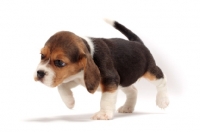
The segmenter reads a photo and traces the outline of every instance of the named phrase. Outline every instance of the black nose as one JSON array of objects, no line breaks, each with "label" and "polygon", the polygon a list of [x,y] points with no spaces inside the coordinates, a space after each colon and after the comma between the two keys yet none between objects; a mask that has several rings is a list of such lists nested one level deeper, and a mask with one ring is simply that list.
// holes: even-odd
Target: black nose
[{"label": "black nose", "polygon": [[39,70],[38,69],[37,74],[38,79],[41,79],[45,76],[45,72],[41,70]]}]

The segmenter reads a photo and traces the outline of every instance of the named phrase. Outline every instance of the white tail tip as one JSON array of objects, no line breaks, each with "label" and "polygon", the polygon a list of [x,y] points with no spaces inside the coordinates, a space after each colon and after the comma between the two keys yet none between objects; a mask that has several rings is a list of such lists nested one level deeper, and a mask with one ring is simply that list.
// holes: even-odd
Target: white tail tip
[{"label": "white tail tip", "polygon": [[114,23],[115,21],[105,18],[104,17],[104,21],[113,26],[114,26]]}]

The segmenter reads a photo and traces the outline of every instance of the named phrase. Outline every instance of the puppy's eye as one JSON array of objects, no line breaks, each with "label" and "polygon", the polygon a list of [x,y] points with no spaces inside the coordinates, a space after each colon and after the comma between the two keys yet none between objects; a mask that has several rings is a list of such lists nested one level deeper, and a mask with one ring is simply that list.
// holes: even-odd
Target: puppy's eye
[{"label": "puppy's eye", "polygon": [[59,67],[63,67],[67,64],[62,61],[60,60],[55,60],[54,63],[55,66]]},{"label": "puppy's eye", "polygon": [[45,58],[44,54],[41,54],[41,59],[43,60]]}]

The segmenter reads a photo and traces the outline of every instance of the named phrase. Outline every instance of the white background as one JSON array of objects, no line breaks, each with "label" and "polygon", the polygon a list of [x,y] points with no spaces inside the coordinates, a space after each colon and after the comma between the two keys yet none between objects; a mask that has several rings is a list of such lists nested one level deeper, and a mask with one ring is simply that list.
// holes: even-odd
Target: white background
[{"label": "white background", "polygon": [[[0,3],[0,98],[0,132],[14,131],[27,132],[31,131],[36,132],[54,131],[56,132],[67,131],[71,132],[76,131],[138,131],[166,131],[166,132],[187,130],[192,132],[200,130],[200,107],[200,82],[199,78],[200,56],[200,0],[155,0],[149,1],[137,0],[101,0],[97,1],[93,0],[67,0],[63,1],[57,0],[36,1],[22,0],[1,0]],[[168,81],[170,100],[170,104],[167,109],[162,110],[155,105],[155,100],[156,90],[150,83],[142,79],[136,83],[139,92],[137,105],[133,114],[116,114],[113,120],[107,121],[91,121],[90,117],[99,110],[100,93],[97,92],[93,95],[89,94],[84,88],[80,87],[73,90],[76,101],[76,104],[73,110],[69,110],[62,102],[56,88],[54,89],[48,88],[42,84],[38,83],[33,80],[33,74],[40,59],[40,50],[48,38],[57,31],[64,30],[71,31],[79,35],[98,37],[118,37],[125,38],[124,36],[103,21],[103,18],[108,18],[116,20],[123,24],[137,34],[151,51],[157,63],[168,77]],[[118,98],[117,107],[121,106],[126,98],[120,90]]]}]

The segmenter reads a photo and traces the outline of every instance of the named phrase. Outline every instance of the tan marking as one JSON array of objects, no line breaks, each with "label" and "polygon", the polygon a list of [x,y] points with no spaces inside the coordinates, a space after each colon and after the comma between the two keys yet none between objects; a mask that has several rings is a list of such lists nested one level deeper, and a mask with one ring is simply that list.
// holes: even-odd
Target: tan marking
[{"label": "tan marking", "polygon": [[50,53],[50,49],[46,46],[44,46],[41,50],[41,54],[42,54],[46,57],[42,60],[44,61],[47,61],[49,59]]},{"label": "tan marking", "polygon": [[156,80],[156,76],[149,72],[147,72],[142,76],[145,78],[151,80],[151,81]]},{"label": "tan marking", "polygon": [[100,88],[101,86],[102,93],[107,92],[113,93],[114,92],[117,90],[117,85],[115,84],[110,85],[106,86],[104,84],[100,83]]}]

